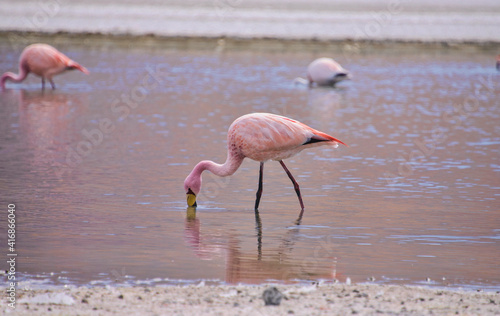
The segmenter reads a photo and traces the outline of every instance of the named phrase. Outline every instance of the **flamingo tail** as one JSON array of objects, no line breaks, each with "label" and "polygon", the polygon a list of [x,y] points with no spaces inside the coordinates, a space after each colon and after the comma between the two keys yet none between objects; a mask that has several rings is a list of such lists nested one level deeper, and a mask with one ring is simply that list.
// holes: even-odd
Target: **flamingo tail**
[{"label": "flamingo tail", "polygon": [[349,146],[340,140],[323,132],[315,131],[313,136],[309,139],[308,140],[304,145],[309,144],[320,142],[329,141],[333,141],[344,145],[348,147]]}]

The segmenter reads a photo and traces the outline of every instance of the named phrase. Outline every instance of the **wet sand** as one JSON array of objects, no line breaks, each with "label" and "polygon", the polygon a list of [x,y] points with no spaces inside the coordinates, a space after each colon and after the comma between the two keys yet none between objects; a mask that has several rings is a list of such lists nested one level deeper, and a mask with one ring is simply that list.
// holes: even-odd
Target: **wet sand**
[{"label": "wet sand", "polygon": [[[351,314],[376,315],[496,315],[500,314],[500,294],[491,292],[469,292],[401,286],[364,284],[353,285],[337,284],[309,285],[210,286],[127,287],[71,288],[67,289],[39,290],[20,292],[16,308],[16,315],[136,315],[292,315],[347,315]],[[262,295],[264,290],[276,286],[284,296],[279,306],[265,305]],[[4,305],[1,310],[6,314],[12,310]]]}]

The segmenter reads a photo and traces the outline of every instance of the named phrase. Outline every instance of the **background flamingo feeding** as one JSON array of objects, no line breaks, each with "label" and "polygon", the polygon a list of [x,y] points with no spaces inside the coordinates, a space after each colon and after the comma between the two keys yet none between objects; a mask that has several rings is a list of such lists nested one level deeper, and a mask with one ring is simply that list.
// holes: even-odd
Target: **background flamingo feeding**
[{"label": "background flamingo feeding", "polygon": [[344,80],[351,79],[350,73],[334,60],[330,58],[318,58],[309,64],[307,71],[307,80],[300,78],[296,78],[294,82],[300,82],[311,86],[315,83],[320,86],[333,86],[337,83]]},{"label": "background flamingo feeding", "polygon": [[44,88],[46,78],[50,83],[53,89],[55,89],[55,85],[52,79],[53,76],[61,73],[67,70],[71,70],[76,69],[81,71],[86,74],[90,74],[88,70],[53,47],[46,44],[33,44],[26,47],[21,54],[19,61],[19,74],[17,75],[11,72],[4,73],[0,79],[0,85],[4,90],[6,81],[10,80],[14,82],[20,82],[24,80],[30,72],[42,78],[42,91]]},{"label": "background flamingo feeding", "polygon": [[202,180],[201,175],[205,169],[219,176],[223,177],[231,175],[236,172],[245,157],[255,160],[260,162],[259,184],[256,196],[255,208],[257,212],[262,192],[263,165],[266,160],[278,160],[294,185],[301,207],[301,217],[305,208],[301,196],[299,186],[282,160],[293,156],[306,148],[329,144],[337,147],[339,143],[346,145],[341,141],[329,135],[314,129],[304,124],[289,118],[268,113],[255,113],[242,116],[235,120],[229,128],[227,137],[228,145],[227,161],[223,164],[218,164],[208,160],[199,162],[185,180],[184,185],[187,196],[188,206],[196,206],[196,196],[200,193]]}]

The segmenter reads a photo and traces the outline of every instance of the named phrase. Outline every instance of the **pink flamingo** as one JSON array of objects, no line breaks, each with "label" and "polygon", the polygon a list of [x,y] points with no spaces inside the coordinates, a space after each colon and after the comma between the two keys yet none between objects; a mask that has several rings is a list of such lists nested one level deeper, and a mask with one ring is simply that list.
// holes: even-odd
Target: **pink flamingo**
[{"label": "pink flamingo", "polygon": [[195,166],[184,182],[184,188],[187,195],[187,206],[196,206],[196,197],[201,189],[202,180],[201,175],[203,171],[207,170],[218,176],[224,177],[234,174],[241,164],[245,157],[260,162],[259,183],[256,195],[255,211],[257,211],[262,193],[263,163],[268,160],[274,160],[279,162],[293,183],[301,208],[300,218],[303,214],[304,206],[298,184],[282,160],[291,157],[304,149],[328,144],[338,148],[338,143],[345,144],[341,141],[331,136],[290,118],[268,113],[254,113],[239,117],[229,127],[227,139],[228,152],[226,163],[218,164],[208,160],[201,161]]},{"label": "pink flamingo", "polygon": [[55,85],[52,79],[53,76],[61,73],[67,70],[77,69],[86,74],[90,74],[88,70],[51,46],[46,44],[33,44],[26,47],[21,54],[19,61],[19,74],[17,75],[11,72],[4,73],[0,79],[0,84],[3,90],[7,80],[11,80],[14,82],[20,82],[24,80],[30,72],[42,78],[42,90],[44,90],[45,84],[45,78],[49,81],[53,89],[55,89]]},{"label": "pink flamingo", "polygon": [[295,80],[296,82],[307,83],[311,86],[315,83],[320,86],[333,86],[337,83],[344,80],[351,79],[350,73],[346,70],[339,64],[331,58],[318,58],[309,64],[307,71],[307,81],[302,78],[298,78]]}]

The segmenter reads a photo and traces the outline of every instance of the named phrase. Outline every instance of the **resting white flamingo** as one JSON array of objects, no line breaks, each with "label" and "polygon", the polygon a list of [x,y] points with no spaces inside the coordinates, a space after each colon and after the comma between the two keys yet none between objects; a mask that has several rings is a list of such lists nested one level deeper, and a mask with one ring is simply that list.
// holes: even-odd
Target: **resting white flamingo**
[{"label": "resting white flamingo", "polygon": [[315,83],[319,86],[333,86],[337,83],[341,81],[351,79],[350,73],[334,60],[330,58],[318,58],[309,64],[307,71],[307,80],[300,78],[296,78],[295,81],[296,82],[307,84],[311,86]]},{"label": "resting white flamingo", "polygon": [[218,176],[224,177],[234,174],[246,157],[260,162],[259,184],[256,196],[255,208],[257,212],[262,192],[262,182],[264,161],[274,160],[279,162],[293,183],[301,208],[300,217],[303,213],[304,207],[298,184],[282,160],[291,157],[304,149],[324,145],[332,145],[336,147],[344,142],[290,118],[268,113],[254,113],[242,116],[236,119],[229,128],[227,138],[228,153],[225,164],[218,164],[212,161],[206,160],[199,162],[185,179],[184,188],[187,195],[187,206],[196,206],[196,197],[201,189],[203,171],[207,170]]},{"label": "resting white flamingo", "polygon": [[19,59],[19,74],[17,75],[11,72],[4,73],[0,79],[0,85],[4,90],[6,81],[10,80],[14,82],[20,82],[24,80],[30,72],[42,78],[42,90],[45,88],[45,78],[49,81],[53,89],[55,89],[55,85],[52,79],[53,76],[61,73],[67,70],[77,69],[88,75],[89,71],[84,67],[69,58],[50,45],[38,43],[27,46],[23,51]]}]

